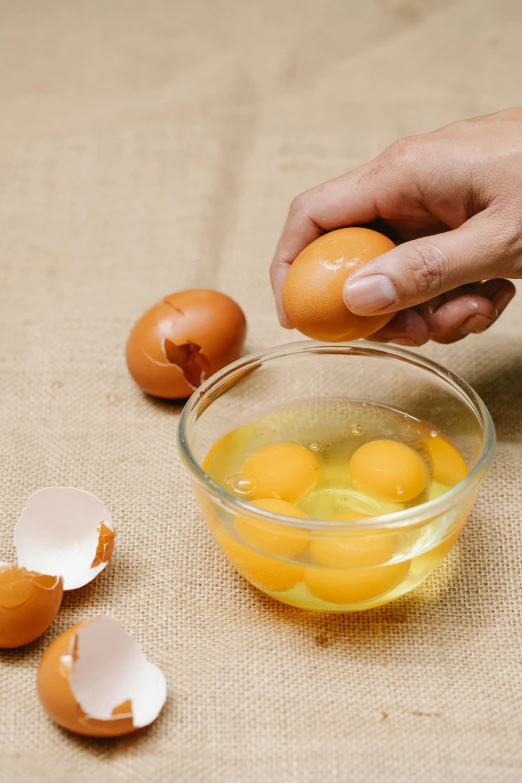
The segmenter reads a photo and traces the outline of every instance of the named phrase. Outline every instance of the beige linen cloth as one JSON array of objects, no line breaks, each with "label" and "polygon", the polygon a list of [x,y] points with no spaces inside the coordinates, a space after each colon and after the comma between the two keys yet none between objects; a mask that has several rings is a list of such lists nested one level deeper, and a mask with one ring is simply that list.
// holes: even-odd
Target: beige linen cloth
[{"label": "beige linen cloth", "polygon": [[[283,606],[255,591],[228,566],[204,525],[174,444],[180,408],[147,400],[127,377],[123,347],[133,320],[164,294],[188,287],[214,287],[229,293],[244,307],[249,321],[248,349],[255,350],[296,338],[277,326],[268,281],[268,264],[291,197],[375,155],[398,136],[432,129],[453,120],[521,103],[520,39],[522,4],[517,0],[107,0],[0,0],[0,560],[14,560],[12,528],[30,492],[45,485],[75,485],[98,494],[112,511],[119,535],[111,564],[91,585],[67,595],[58,618],[45,636],[24,650],[0,653],[0,781],[67,783],[166,781],[205,783],[426,782],[518,783],[522,775],[521,483],[522,467],[522,297],[488,333],[449,347],[429,346],[421,350],[464,376],[482,394],[495,419],[499,437],[497,457],[459,546],[425,586],[394,604],[359,615],[316,615]],[[117,741],[82,739],[51,724],[37,701],[34,673],[43,651],[57,634],[78,620],[104,613],[120,619],[167,676],[170,698],[158,721],[146,731]]]}]

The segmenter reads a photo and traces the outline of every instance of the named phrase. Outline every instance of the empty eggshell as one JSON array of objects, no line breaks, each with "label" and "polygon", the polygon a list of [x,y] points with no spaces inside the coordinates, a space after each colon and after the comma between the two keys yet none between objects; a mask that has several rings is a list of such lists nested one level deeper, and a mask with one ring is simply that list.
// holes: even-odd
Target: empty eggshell
[{"label": "empty eggshell", "polygon": [[38,669],[37,684],[40,701],[51,718],[62,727],[79,734],[96,737],[112,737],[127,734],[152,723],[158,716],[165,703],[167,694],[165,677],[159,668],[149,662],[138,645],[120,623],[111,618],[99,618],[71,627],[52,643],[43,656]]},{"label": "empty eggshell", "polygon": [[343,287],[347,278],[365,263],[395,247],[392,241],[380,233],[366,228],[351,227],[332,231],[316,239],[299,254],[290,268],[283,287],[283,307],[294,327],[309,338],[325,341],[355,340],[372,334],[389,322],[394,315],[359,316],[348,310],[343,300]]},{"label": "empty eggshell", "polygon": [[15,648],[30,643],[43,634],[52,623],[58,612],[63,596],[63,578],[36,573],[14,565],[0,564],[0,648]]},{"label": "empty eggshell", "polygon": [[143,391],[153,396],[168,399],[181,399],[190,396],[197,387],[213,373],[240,358],[246,335],[246,320],[241,308],[228,296],[217,291],[195,289],[175,293],[166,297],[151,308],[138,320],[132,330],[127,344],[126,357],[130,374]]},{"label": "empty eggshell", "polygon": [[74,488],[51,487],[39,490],[30,496],[15,528],[14,534],[19,566],[41,573],[63,576],[65,590],[75,589],[83,586],[94,579],[105,567],[111,556],[114,546],[115,533],[110,514],[101,501],[89,492]]}]

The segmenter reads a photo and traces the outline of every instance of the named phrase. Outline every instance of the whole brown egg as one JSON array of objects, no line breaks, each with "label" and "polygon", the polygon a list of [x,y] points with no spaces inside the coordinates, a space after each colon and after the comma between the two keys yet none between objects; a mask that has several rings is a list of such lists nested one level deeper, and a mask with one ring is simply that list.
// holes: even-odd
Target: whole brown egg
[{"label": "whole brown egg", "polygon": [[166,399],[182,399],[190,396],[197,387],[212,374],[240,357],[246,336],[246,321],[242,310],[229,296],[216,291],[204,289],[194,289],[179,292],[169,295],[156,304],[139,319],[132,330],[127,343],[126,357],[130,374],[143,391],[153,396]]},{"label": "whole brown egg", "polygon": [[373,316],[360,316],[349,311],[344,303],[342,295],[344,283],[350,275],[370,260],[394,248],[395,244],[385,236],[371,229],[356,227],[334,230],[316,239],[301,252],[291,266],[283,286],[283,307],[294,327],[310,338],[323,341],[339,341],[360,339],[375,332],[391,320],[393,314]]}]

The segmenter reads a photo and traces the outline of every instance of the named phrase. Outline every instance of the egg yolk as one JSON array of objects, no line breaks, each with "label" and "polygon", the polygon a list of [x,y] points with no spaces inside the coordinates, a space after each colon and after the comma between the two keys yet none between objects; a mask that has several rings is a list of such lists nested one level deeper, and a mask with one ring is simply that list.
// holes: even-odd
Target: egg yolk
[{"label": "egg yolk", "polygon": [[451,487],[463,480],[468,474],[468,470],[466,464],[457,449],[441,436],[428,439],[427,445],[428,451],[432,461],[432,474],[433,480]]},{"label": "egg yolk", "polygon": [[305,574],[305,582],[308,588],[317,598],[331,603],[348,605],[366,602],[381,596],[398,586],[408,573],[410,566],[410,560],[391,565],[363,568],[342,569],[324,568],[307,568]]},{"label": "egg yolk", "polygon": [[[340,534],[333,531],[323,536],[315,538],[310,542],[310,552],[315,561],[319,564],[327,567],[339,569],[350,568],[360,568],[379,565],[391,559],[397,548],[397,539],[395,535],[382,530],[374,530],[365,532],[355,530],[344,534]],[[354,521],[368,517],[358,514],[346,514],[336,517],[334,521]]]},{"label": "egg yolk", "polygon": [[416,497],[425,489],[428,479],[428,470],[424,461],[417,452],[405,444],[391,440],[376,440],[367,443],[359,448],[353,455],[350,461],[349,470],[354,484],[359,488],[368,493],[392,502],[403,502],[411,500]]},{"label": "egg yolk", "polygon": [[246,450],[253,431],[252,425],[245,425],[225,434],[214,443],[207,454],[202,463],[203,470],[207,473],[217,482],[221,484],[225,483],[227,476],[230,472],[231,455],[238,451]]},{"label": "egg yolk", "polygon": [[[303,552],[309,546],[309,536],[303,531],[278,524],[274,522],[241,516],[236,519],[235,528],[244,542],[255,549],[268,554],[291,558]],[[254,501],[252,505],[263,510],[282,516],[305,519],[307,515],[300,509],[288,502],[272,498]]]},{"label": "egg yolk", "polygon": [[238,542],[222,529],[214,532],[215,537],[230,561],[242,575],[260,589],[269,592],[279,593],[289,591],[304,578],[304,567],[300,565],[286,562],[258,553]]},{"label": "egg yolk", "polygon": [[319,462],[313,453],[304,447],[294,443],[280,443],[267,446],[260,449],[247,458],[241,467],[240,472],[247,476],[251,476],[252,493],[255,498],[274,498],[286,501],[290,503],[297,503],[308,495],[316,486],[319,476]]}]

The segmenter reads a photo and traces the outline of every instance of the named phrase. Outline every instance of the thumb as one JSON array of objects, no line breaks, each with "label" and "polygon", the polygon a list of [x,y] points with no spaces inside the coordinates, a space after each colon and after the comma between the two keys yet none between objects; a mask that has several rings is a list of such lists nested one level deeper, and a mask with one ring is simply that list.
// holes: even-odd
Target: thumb
[{"label": "thumb", "polygon": [[448,232],[407,242],[369,262],[350,276],[344,285],[343,296],[345,304],[352,312],[363,315],[392,312],[420,304],[456,287],[496,276],[498,270],[493,269],[494,262],[499,260],[498,247],[484,225],[486,221],[477,217],[469,220],[459,228]]}]

